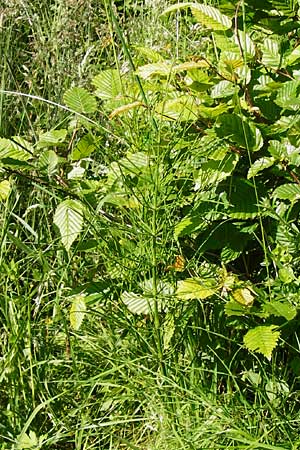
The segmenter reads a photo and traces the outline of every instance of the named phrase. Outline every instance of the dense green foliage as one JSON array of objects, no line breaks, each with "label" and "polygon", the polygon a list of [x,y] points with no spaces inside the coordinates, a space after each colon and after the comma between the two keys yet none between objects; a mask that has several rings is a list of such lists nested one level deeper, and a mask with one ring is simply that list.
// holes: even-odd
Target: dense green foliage
[{"label": "dense green foliage", "polygon": [[[0,432],[6,449],[107,449],[266,448],[271,450],[296,449],[299,444],[299,296],[300,116],[300,87],[299,2],[290,0],[252,0],[170,4],[128,1],[79,3],[55,1],[50,9],[32,2],[18,10],[7,7],[4,23],[10,31],[3,43],[0,156],[1,242],[1,409]],[[26,45],[37,60],[30,63],[23,52]],[[18,12],[22,39],[14,29]],[[70,16],[75,13],[78,20],[78,33]],[[90,23],[86,19],[87,11],[94,11]],[[13,44],[21,53],[13,59]]]}]

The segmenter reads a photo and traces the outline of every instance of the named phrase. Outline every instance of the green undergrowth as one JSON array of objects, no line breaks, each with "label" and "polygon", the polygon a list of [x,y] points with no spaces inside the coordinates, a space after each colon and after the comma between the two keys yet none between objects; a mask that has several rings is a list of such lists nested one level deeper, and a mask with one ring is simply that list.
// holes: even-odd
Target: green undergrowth
[{"label": "green undergrowth", "polygon": [[50,4],[16,1],[5,5],[0,31],[2,58],[0,113],[1,287],[0,431],[1,449],[226,449],[296,450],[299,446],[299,222],[299,71],[298,2],[245,0],[239,3],[220,1],[216,4],[126,1],[122,2],[57,1]]}]

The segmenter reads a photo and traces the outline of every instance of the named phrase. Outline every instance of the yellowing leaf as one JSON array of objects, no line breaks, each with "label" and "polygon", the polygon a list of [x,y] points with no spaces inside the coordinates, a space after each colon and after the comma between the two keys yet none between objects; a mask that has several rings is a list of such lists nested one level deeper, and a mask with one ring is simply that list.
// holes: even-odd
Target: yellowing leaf
[{"label": "yellowing leaf", "polygon": [[254,301],[254,297],[250,289],[246,288],[239,288],[230,293],[232,294],[231,295],[235,301],[241,304],[241,305],[250,307],[252,306]]},{"label": "yellowing leaf", "polygon": [[145,106],[146,105],[139,101],[135,101],[135,102],[123,105],[115,109],[110,113],[109,118],[110,120],[119,115],[136,108],[140,106]]},{"label": "yellowing leaf", "polygon": [[180,281],[179,281],[176,293],[177,297],[184,300],[197,299],[204,299],[211,296],[217,292],[217,287],[214,280],[209,278],[205,279],[190,278]]}]

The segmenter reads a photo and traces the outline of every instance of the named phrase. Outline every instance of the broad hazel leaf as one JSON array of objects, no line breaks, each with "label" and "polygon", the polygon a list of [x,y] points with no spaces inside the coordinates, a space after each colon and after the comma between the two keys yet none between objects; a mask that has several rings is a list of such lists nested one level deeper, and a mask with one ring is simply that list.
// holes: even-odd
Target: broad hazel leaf
[{"label": "broad hazel leaf", "polygon": [[276,346],[279,338],[280,337],[280,333],[275,325],[268,326],[258,326],[253,329],[248,331],[244,337],[244,343],[247,349],[251,351],[258,352],[262,354],[269,360],[271,360],[273,350]]},{"label": "broad hazel leaf", "polygon": [[93,153],[96,148],[96,145],[94,136],[90,134],[87,134],[81,138],[72,151],[70,156],[73,161],[77,161],[83,158],[87,158],[88,157]]},{"label": "broad hazel leaf", "polygon": [[277,160],[280,160],[285,158],[286,156],[285,148],[284,147],[280,141],[274,140],[270,140],[269,143],[268,151],[272,156],[274,158]]},{"label": "broad hazel leaf", "polygon": [[181,221],[176,224],[174,231],[174,238],[177,239],[183,236],[190,235],[194,232],[206,227],[203,217],[199,214],[196,215],[192,216],[187,216],[180,220]]},{"label": "broad hazel leaf", "polygon": [[63,97],[65,104],[71,109],[79,113],[85,114],[94,113],[97,108],[97,103],[95,97],[89,93],[86,89],[79,87],[73,87],[66,91]]},{"label": "broad hazel leaf", "polygon": [[15,160],[22,161],[26,161],[32,158],[33,149],[30,143],[21,138],[17,136],[13,138],[15,142],[9,139],[0,138],[0,159],[10,158]]},{"label": "broad hazel leaf", "polygon": [[225,304],[224,309],[225,315],[229,317],[234,316],[244,316],[248,314],[249,314],[249,308],[242,305],[233,300],[230,300]]},{"label": "broad hazel leaf", "polygon": [[96,88],[95,95],[100,98],[104,100],[110,100],[122,95],[122,84],[119,73],[117,69],[109,69],[101,71],[98,75],[93,78],[92,83]]},{"label": "broad hazel leaf", "polygon": [[274,164],[275,160],[273,157],[262,157],[254,162],[251,166],[248,172],[247,177],[249,179],[255,176],[261,171],[272,166]]},{"label": "broad hazel leaf", "polygon": [[67,251],[69,251],[72,244],[78,236],[82,230],[83,220],[83,206],[81,202],[74,200],[68,199],[59,204],[56,210],[54,217],[54,222],[60,231],[62,243]]},{"label": "broad hazel leaf", "polygon": [[297,62],[299,62],[300,56],[300,45],[296,46],[298,47],[295,47],[288,57],[287,56],[286,63],[288,65],[292,65]]},{"label": "broad hazel leaf", "polygon": [[[234,35],[234,40],[237,45],[241,45],[243,52],[250,56],[251,57],[256,57],[256,47],[254,43],[248,34],[243,31],[239,30],[236,31]],[[237,35],[238,32],[238,37]]]},{"label": "broad hazel leaf", "polygon": [[278,198],[282,200],[288,200],[292,202],[294,202],[300,199],[300,187],[298,184],[292,183],[287,183],[289,184],[285,184],[278,187],[273,191],[272,196],[274,198]]},{"label": "broad hazel leaf", "polygon": [[300,98],[298,94],[300,83],[297,79],[297,81],[289,81],[282,83],[281,87],[277,91],[277,95],[275,100],[274,100],[277,105],[285,109],[294,111],[298,111],[300,104]]},{"label": "broad hazel leaf", "polygon": [[206,5],[197,3],[189,2],[181,3],[171,6],[165,10],[163,14],[170,13],[182,9],[191,8],[192,13],[198,22],[200,22],[202,25],[215,31],[224,31],[229,29],[232,25],[231,19],[227,16],[221,13],[218,9],[211,6]]},{"label": "broad hazel leaf", "polygon": [[156,76],[161,77],[169,77],[171,73],[172,69],[172,65],[171,63],[163,62],[157,62],[159,63],[154,63],[145,65],[138,68],[137,73],[139,76],[145,80],[152,77]]},{"label": "broad hazel leaf", "polygon": [[203,189],[210,185],[216,186],[223,180],[230,176],[233,171],[234,170],[239,159],[238,155],[234,153],[230,154],[227,154],[222,161],[211,160],[202,164],[200,170],[196,173],[196,177],[195,181],[196,185]]},{"label": "broad hazel leaf", "polygon": [[278,69],[280,65],[281,61],[281,54],[279,42],[273,39],[265,38],[261,47],[262,52],[263,54],[262,58],[262,62],[266,67],[274,69]]},{"label": "broad hazel leaf", "polygon": [[86,305],[85,296],[84,294],[80,294],[72,298],[72,302],[69,315],[71,327],[75,330],[78,331],[80,328],[84,319],[86,312]]},{"label": "broad hazel leaf", "polygon": [[199,22],[204,26],[215,31],[224,31],[229,29],[232,25],[231,19],[227,16],[221,13],[218,9],[208,5],[195,3],[191,7],[192,13],[198,22]]},{"label": "broad hazel leaf", "polygon": [[297,308],[289,303],[288,302],[275,301],[268,303],[264,304],[264,310],[266,311],[270,314],[279,317],[283,317],[288,321],[292,320],[296,317],[297,313]]},{"label": "broad hazel leaf", "polygon": [[56,153],[52,150],[47,150],[49,151],[44,151],[41,155],[38,162],[38,166],[41,171],[46,172],[48,176],[49,176],[53,175],[56,171],[59,159]]},{"label": "broad hazel leaf", "polygon": [[260,131],[252,122],[246,121],[238,115],[233,113],[231,114],[227,113],[219,116],[216,122],[216,132],[219,138],[226,138],[238,145],[244,148],[254,151],[258,151],[262,147],[263,143],[263,139]]},{"label": "broad hazel leaf", "polygon": [[42,148],[60,145],[61,144],[65,141],[67,134],[67,130],[65,129],[61,129],[59,130],[51,130],[47,132],[43,133],[39,136],[39,140],[37,144],[37,148]]},{"label": "broad hazel leaf", "polygon": [[204,299],[214,295],[217,291],[218,285],[217,287],[215,279],[209,279],[190,278],[183,280],[179,281],[176,293],[177,297],[183,300],[198,299]]}]

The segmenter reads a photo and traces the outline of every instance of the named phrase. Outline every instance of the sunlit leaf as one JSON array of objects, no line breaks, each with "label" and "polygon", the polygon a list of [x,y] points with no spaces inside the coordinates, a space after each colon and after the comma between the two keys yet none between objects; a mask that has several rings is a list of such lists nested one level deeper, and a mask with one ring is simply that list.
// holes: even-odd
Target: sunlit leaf
[{"label": "sunlit leaf", "polygon": [[83,114],[87,114],[95,112],[97,108],[97,103],[95,97],[89,93],[86,89],[79,87],[73,87],[66,91],[63,97],[65,104],[71,109],[75,111]]},{"label": "sunlit leaf", "polygon": [[0,138],[0,159],[10,158],[14,160],[23,161],[28,161],[31,157],[32,159],[33,149],[30,143],[19,137],[14,137],[14,142],[9,139]]},{"label": "sunlit leaf", "polygon": [[300,81],[287,81],[280,86],[277,91],[277,95],[275,100],[274,100],[277,105],[283,108],[294,111],[298,111],[300,104],[299,90],[300,86]]},{"label": "sunlit leaf", "polygon": [[61,144],[65,141],[67,134],[67,130],[65,129],[62,129],[58,130],[51,130],[47,132],[40,134],[38,144],[37,143],[38,148],[42,148],[60,145]]},{"label": "sunlit leaf", "polygon": [[262,55],[262,63],[266,66],[273,69],[278,69],[280,65],[281,61],[281,53],[279,43],[275,39],[265,38],[261,47]]},{"label": "sunlit leaf", "polygon": [[54,223],[58,228],[60,232],[61,236],[61,240],[66,250],[69,250],[72,244],[78,236],[82,229],[83,219],[83,208],[82,203],[76,200],[65,200],[59,204],[55,212],[54,219]]},{"label": "sunlit leaf", "polygon": [[215,31],[223,31],[229,29],[232,25],[231,19],[227,16],[221,13],[218,9],[208,5],[190,2],[186,2],[184,3],[180,3],[171,6],[164,11],[164,14],[170,13],[182,9],[191,8],[192,13],[198,22],[199,22],[206,27],[214,30]]},{"label": "sunlit leaf", "polygon": [[284,184],[276,188],[273,192],[272,196],[283,200],[288,200],[292,202],[294,202],[300,199],[300,187],[298,184],[294,183],[287,183],[289,184]]},{"label": "sunlit leaf", "polygon": [[121,95],[123,91],[121,79],[118,70],[114,69],[102,70],[98,75],[93,78],[92,83],[96,88],[95,95],[100,98],[104,100],[109,100]]},{"label": "sunlit leaf", "polygon": [[238,288],[233,290],[230,295],[231,295],[234,300],[240,304],[247,307],[251,307],[253,304],[255,298],[253,294],[252,290],[246,287],[242,288]]},{"label": "sunlit leaf", "polygon": [[213,295],[217,292],[217,287],[215,279],[206,279],[190,278],[183,280],[179,281],[176,293],[177,297],[183,300],[198,299],[204,299]]},{"label": "sunlit leaf", "polygon": [[175,239],[176,239],[181,236],[191,235],[194,232],[201,229],[203,226],[204,219],[203,218],[199,213],[198,215],[192,216],[187,216],[180,220],[181,221],[176,224],[174,231],[174,235]]},{"label": "sunlit leaf", "polygon": [[244,316],[248,314],[249,314],[249,307],[244,306],[241,304],[233,300],[231,300],[225,303],[224,309],[226,316],[230,317],[231,316]]},{"label": "sunlit leaf", "polygon": [[48,176],[50,176],[54,173],[56,172],[58,161],[59,160],[57,154],[52,150],[47,150],[49,151],[44,151],[41,155],[38,162],[38,166],[41,171],[46,172]]},{"label": "sunlit leaf", "polygon": [[273,157],[263,157],[257,160],[253,163],[248,171],[247,178],[249,179],[255,176],[261,171],[267,168],[272,166],[274,164],[275,160]]},{"label": "sunlit leaf", "polygon": [[271,360],[272,353],[277,344],[278,340],[280,336],[280,333],[275,325],[271,325],[269,326],[258,326],[253,329],[248,331],[244,337],[244,344],[248,350],[258,352],[264,355],[267,359]]}]

